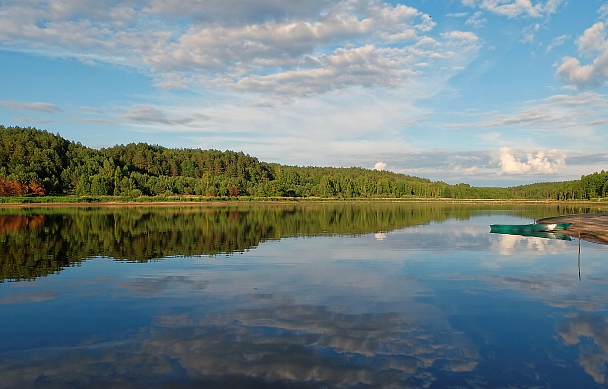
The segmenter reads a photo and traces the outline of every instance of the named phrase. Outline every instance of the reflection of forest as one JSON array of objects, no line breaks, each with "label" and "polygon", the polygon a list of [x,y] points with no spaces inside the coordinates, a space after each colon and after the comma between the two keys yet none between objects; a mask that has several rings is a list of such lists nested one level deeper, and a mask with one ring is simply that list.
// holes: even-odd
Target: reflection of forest
[{"label": "reflection of forest", "polygon": [[[30,280],[53,273],[89,258],[101,256],[124,260],[141,262],[173,256],[189,256],[241,252],[255,247],[264,241],[297,236],[315,236],[324,234],[355,235],[394,230],[410,226],[442,221],[451,218],[466,219],[482,211],[497,211],[497,206],[469,206],[449,204],[364,203],[303,203],[305,204],[258,205],[214,207],[134,207],[75,209],[0,209],[0,256],[2,280]],[[570,213],[564,206],[558,207],[518,206],[516,210],[527,217],[536,218]]]}]

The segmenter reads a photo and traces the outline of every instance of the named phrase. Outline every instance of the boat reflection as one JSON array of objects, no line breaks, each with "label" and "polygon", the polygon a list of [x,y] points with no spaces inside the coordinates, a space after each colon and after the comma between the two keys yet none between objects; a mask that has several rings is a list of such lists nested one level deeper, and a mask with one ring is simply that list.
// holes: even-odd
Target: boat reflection
[{"label": "boat reflection", "polygon": [[529,231],[507,232],[498,232],[492,231],[490,232],[496,234],[511,235],[515,235],[527,237],[533,237],[551,239],[563,240],[567,241],[571,241],[572,239],[571,237],[565,234],[561,233],[550,232],[540,231]]}]

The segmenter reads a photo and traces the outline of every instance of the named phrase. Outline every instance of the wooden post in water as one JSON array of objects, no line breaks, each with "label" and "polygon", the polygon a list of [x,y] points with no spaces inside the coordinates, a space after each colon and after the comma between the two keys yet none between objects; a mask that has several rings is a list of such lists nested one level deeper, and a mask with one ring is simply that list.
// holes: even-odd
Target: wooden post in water
[{"label": "wooden post in water", "polygon": [[580,259],[581,251],[581,239],[580,235],[581,233],[581,220],[580,211],[579,214],[579,218],[578,216],[579,221],[578,232],[578,265],[579,281],[581,281]]},{"label": "wooden post in water", "polygon": [[581,277],[580,260],[581,247],[580,236],[580,231],[579,234],[579,239],[578,256],[578,265],[579,281],[581,281]]}]

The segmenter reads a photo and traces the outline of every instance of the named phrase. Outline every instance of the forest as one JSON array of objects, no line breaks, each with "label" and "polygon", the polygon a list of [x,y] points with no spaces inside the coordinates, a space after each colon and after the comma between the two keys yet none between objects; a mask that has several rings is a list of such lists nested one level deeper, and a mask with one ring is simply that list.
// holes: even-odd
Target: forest
[{"label": "forest", "polygon": [[178,196],[231,197],[244,196],[260,198],[286,197],[301,198],[423,198],[490,199],[565,200],[588,200],[606,197],[608,190],[608,172],[603,171],[583,176],[580,180],[531,184],[507,188],[487,187],[476,187],[463,183],[455,185],[397,173],[352,167],[348,168],[291,166],[263,162],[242,152],[194,149],[176,149],[142,143],[132,143],[97,150],[65,139],[59,135],[33,128],[0,126],[0,197],[65,195],[86,196],[118,196],[132,198],[147,196]]}]

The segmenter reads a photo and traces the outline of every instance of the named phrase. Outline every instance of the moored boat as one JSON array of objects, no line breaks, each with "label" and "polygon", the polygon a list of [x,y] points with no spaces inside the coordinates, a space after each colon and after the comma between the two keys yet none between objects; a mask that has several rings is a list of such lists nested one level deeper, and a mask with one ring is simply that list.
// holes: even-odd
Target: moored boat
[{"label": "moored boat", "polygon": [[570,227],[571,223],[553,223],[549,224],[536,224],[514,225],[504,225],[496,224],[490,226],[491,232],[500,233],[509,233],[532,232],[546,232],[566,230]]}]

